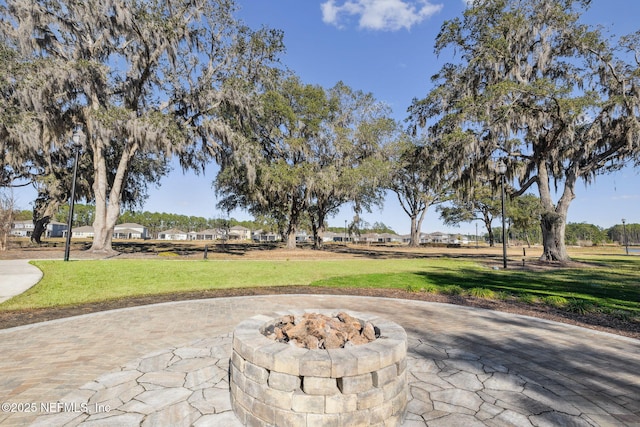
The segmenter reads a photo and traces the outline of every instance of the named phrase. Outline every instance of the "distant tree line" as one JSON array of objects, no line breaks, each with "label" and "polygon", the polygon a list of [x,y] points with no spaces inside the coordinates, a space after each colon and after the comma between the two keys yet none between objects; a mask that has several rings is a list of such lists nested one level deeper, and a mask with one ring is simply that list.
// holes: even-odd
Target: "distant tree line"
[{"label": "distant tree line", "polygon": [[[168,213],[126,211],[120,217],[120,223],[136,223],[147,227],[151,236],[156,236],[159,232],[173,228],[185,231],[201,231],[207,229],[224,229],[235,226],[242,226],[255,231],[259,229],[270,232],[277,232],[276,227],[263,219],[245,220],[241,221],[234,218],[208,218]],[[619,224],[606,229],[596,225],[583,222],[581,223],[568,223],[565,238],[566,245],[592,244],[597,245],[612,243],[624,244],[623,225]],[[537,218],[531,217],[529,221],[524,221],[521,217],[523,212],[516,209],[508,209],[509,215],[506,222],[508,241],[517,241],[530,245],[542,243],[542,237]],[[367,223],[361,220],[357,227],[353,229],[353,224],[348,223],[346,231],[348,235],[360,235],[370,233],[382,233],[397,234],[395,230],[382,222]],[[95,207],[91,205],[77,204],[74,210],[73,227],[92,225]],[[640,245],[640,224],[626,224],[626,232],[629,245]],[[33,212],[29,210],[18,210],[13,213],[12,220],[32,220]],[[64,205],[55,214],[53,220],[66,223],[68,216],[68,206]],[[502,244],[502,227],[492,227],[493,244]],[[326,231],[341,234],[345,233],[345,226],[326,227]],[[490,233],[483,232],[478,235],[482,240],[491,243]],[[442,208],[441,212],[451,212]]]}]

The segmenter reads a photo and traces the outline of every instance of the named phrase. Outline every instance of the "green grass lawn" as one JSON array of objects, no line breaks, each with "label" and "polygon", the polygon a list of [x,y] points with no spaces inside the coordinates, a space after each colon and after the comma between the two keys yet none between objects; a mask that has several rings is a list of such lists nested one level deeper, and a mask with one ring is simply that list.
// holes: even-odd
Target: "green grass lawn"
[{"label": "green grass lawn", "polygon": [[[445,293],[470,293],[474,295],[489,295],[494,298],[519,297],[524,301],[537,302],[549,301],[553,305],[564,305],[578,309],[588,306],[598,307],[607,311],[623,310],[640,315],[640,258],[609,257],[582,260],[597,263],[593,268],[570,268],[536,272],[521,270],[493,270],[471,263],[461,263],[457,261],[429,260],[429,267],[420,271],[402,272],[397,274],[381,273],[335,277],[319,280],[312,284],[320,286],[351,287],[388,287],[401,288],[413,291],[421,291]],[[482,292],[477,290],[487,290],[491,292]]]},{"label": "green grass lawn", "polygon": [[32,262],[45,273],[42,281],[28,291],[0,305],[0,310],[10,310],[73,305],[147,295],[215,289],[269,286],[305,285],[335,287],[362,287],[393,288],[419,292],[463,293],[494,298],[517,297],[525,301],[540,301],[577,310],[593,307],[611,312],[624,311],[636,316],[640,315],[640,257],[610,256],[584,256],[582,260],[592,263],[593,267],[560,269],[538,272],[513,269],[494,270],[475,261],[445,258],[411,259],[366,259],[263,261],[250,260],[216,261],[143,260],[57,261],[36,261]]},{"label": "green grass lawn", "polygon": [[316,281],[328,278],[371,273],[399,273],[415,271],[427,271],[426,262],[414,259],[398,260],[314,260],[269,261],[251,260],[216,261],[212,260],[202,261],[158,260],[100,260],[63,262],[59,261],[32,261],[44,274],[42,281],[26,292],[0,305],[3,310],[71,305],[137,296],[199,290],[267,286],[308,285]]}]

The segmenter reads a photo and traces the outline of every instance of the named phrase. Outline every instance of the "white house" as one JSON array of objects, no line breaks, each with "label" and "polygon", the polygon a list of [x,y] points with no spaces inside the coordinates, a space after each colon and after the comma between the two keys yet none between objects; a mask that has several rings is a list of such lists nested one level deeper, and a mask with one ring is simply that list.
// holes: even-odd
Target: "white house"
[{"label": "white house", "polygon": [[[94,236],[94,230],[92,226],[83,226],[81,227],[73,228],[71,237],[74,238],[93,238]],[[66,236],[66,231],[65,234]]]},{"label": "white house", "polygon": [[[23,221],[14,221],[11,228],[10,235],[17,237],[29,237],[33,234],[34,228],[33,220],[25,220]],[[67,225],[63,223],[53,221],[48,223],[43,236],[47,238],[56,237],[63,237],[66,231]]]},{"label": "white house", "polygon": [[358,239],[359,242],[376,243],[382,243],[385,241],[383,235],[382,235],[378,233],[365,233],[367,234],[362,234]]},{"label": "white house", "polygon": [[117,239],[145,239],[149,238],[148,233],[148,229],[144,226],[134,223],[122,223],[124,224],[119,224],[114,227],[113,237]]},{"label": "white house", "polygon": [[439,232],[435,232],[428,235],[428,241],[432,243],[450,243],[450,235],[445,233]]},{"label": "white house", "polygon": [[202,240],[206,241],[221,240],[225,238],[226,234],[225,230],[219,229],[209,229],[196,232],[188,232],[189,240]]},{"label": "white house", "polygon": [[271,232],[267,232],[263,230],[259,229],[261,230],[257,230],[252,233],[252,239],[256,242],[272,242],[279,241],[281,240],[281,236],[279,234]]},{"label": "white house", "polygon": [[311,241],[312,237],[311,235],[308,235],[306,231],[298,231],[296,234],[296,242],[300,243],[304,243],[310,241]]},{"label": "white house", "polygon": [[336,242],[344,240],[344,234],[337,233],[329,231],[325,231],[323,234],[322,239],[323,242]]},{"label": "white house", "polygon": [[188,240],[189,236],[186,232],[176,229],[168,229],[170,230],[163,231],[158,234],[158,239],[161,240]]},{"label": "white house", "polygon": [[241,226],[234,226],[229,229],[229,239],[236,240],[251,240],[251,230],[245,227]]},{"label": "white house", "polygon": [[17,237],[30,237],[34,229],[33,221],[29,220],[22,221],[15,221],[11,224],[11,228],[10,235]]}]

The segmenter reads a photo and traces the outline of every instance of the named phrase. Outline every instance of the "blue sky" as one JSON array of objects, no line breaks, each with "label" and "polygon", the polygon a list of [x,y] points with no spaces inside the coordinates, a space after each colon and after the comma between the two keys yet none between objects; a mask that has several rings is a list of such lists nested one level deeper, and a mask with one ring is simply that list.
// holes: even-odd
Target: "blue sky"
[{"label": "blue sky", "polygon": [[[305,83],[321,85],[328,88],[341,80],[353,88],[373,93],[376,98],[391,106],[395,119],[404,120],[412,99],[424,97],[430,88],[430,76],[437,72],[450,57],[436,57],[433,53],[434,40],[443,22],[460,15],[466,6],[464,0],[301,0],[236,0],[240,8],[238,16],[253,29],[263,25],[284,30],[286,51],[281,62],[296,73]],[[577,196],[569,210],[569,222],[586,222],[608,227],[619,223],[622,217],[630,223],[640,223],[640,170],[627,168],[612,175],[599,177],[594,184],[588,187],[578,183]],[[185,174],[176,166],[170,176],[164,178],[159,189],[153,189],[143,210],[201,216],[208,218],[226,217],[226,213],[215,208],[216,200],[212,185],[216,169],[211,165],[204,175]],[[634,0],[594,0],[582,22],[603,26],[613,34],[622,35],[639,29],[640,3]],[[409,233],[409,219],[399,206],[395,194],[390,193],[387,198],[383,209],[364,214],[363,219],[370,223],[383,222],[399,233]],[[422,228],[424,232],[441,231],[475,233],[475,224],[463,224],[458,228],[448,228],[442,225],[434,208],[430,208]],[[351,206],[345,206],[337,216],[329,220],[330,226],[344,226],[344,221],[352,218]],[[15,195],[19,206],[28,209],[32,198],[28,190],[16,190]],[[230,216],[240,219],[250,219],[245,212],[232,212]]]}]

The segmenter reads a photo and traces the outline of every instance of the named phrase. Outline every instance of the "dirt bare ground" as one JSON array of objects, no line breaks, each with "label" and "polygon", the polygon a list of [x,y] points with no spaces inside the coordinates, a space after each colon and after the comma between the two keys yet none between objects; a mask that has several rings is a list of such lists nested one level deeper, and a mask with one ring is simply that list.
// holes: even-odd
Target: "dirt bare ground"
[{"label": "dirt bare ground", "polygon": [[[0,329],[107,310],[166,302],[197,299],[276,294],[327,294],[410,299],[468,306],[542,318],[633,338],[640,339],[640,321],[636,318],[623,318],[601,313],[574,313],[542,304],[530,304],[514,300],[493,300],[457,295],[445,295],[396,289],[351,289],[304,286],[284,286],[198,291],[138,297],[66,307],[12,311],[0,311]],[[399,247],[349,247],[333,245],[319,251],[307,248],[287,250],[275,245],[207,245],[206,252],[204,245],[153,243],[133,244],[116,245],[117,252],[112,258],[157,259],[161,257],[176,257],[180,259],[254,259],[324,259],[365,258],[450,257],[475,259],[491,267],[501,267],[501,254],[498,250],[467,248],[428,248],[414,249]],[[26,247],[12,249],[0,254],[0,259],[63,259],[63,247]],[[509,253],[511,268],[535,270],[544,270],[583,265],[579,263],[562,264],[539,262],[534,250],[528,257],[523,256],[521,247],[517,252],[513,250]],[[71,254],[72,259],[95,259],[95,256],[84,250],[84,246],[76,244]],[[520,259],[525,259],[524,266]]]}]

